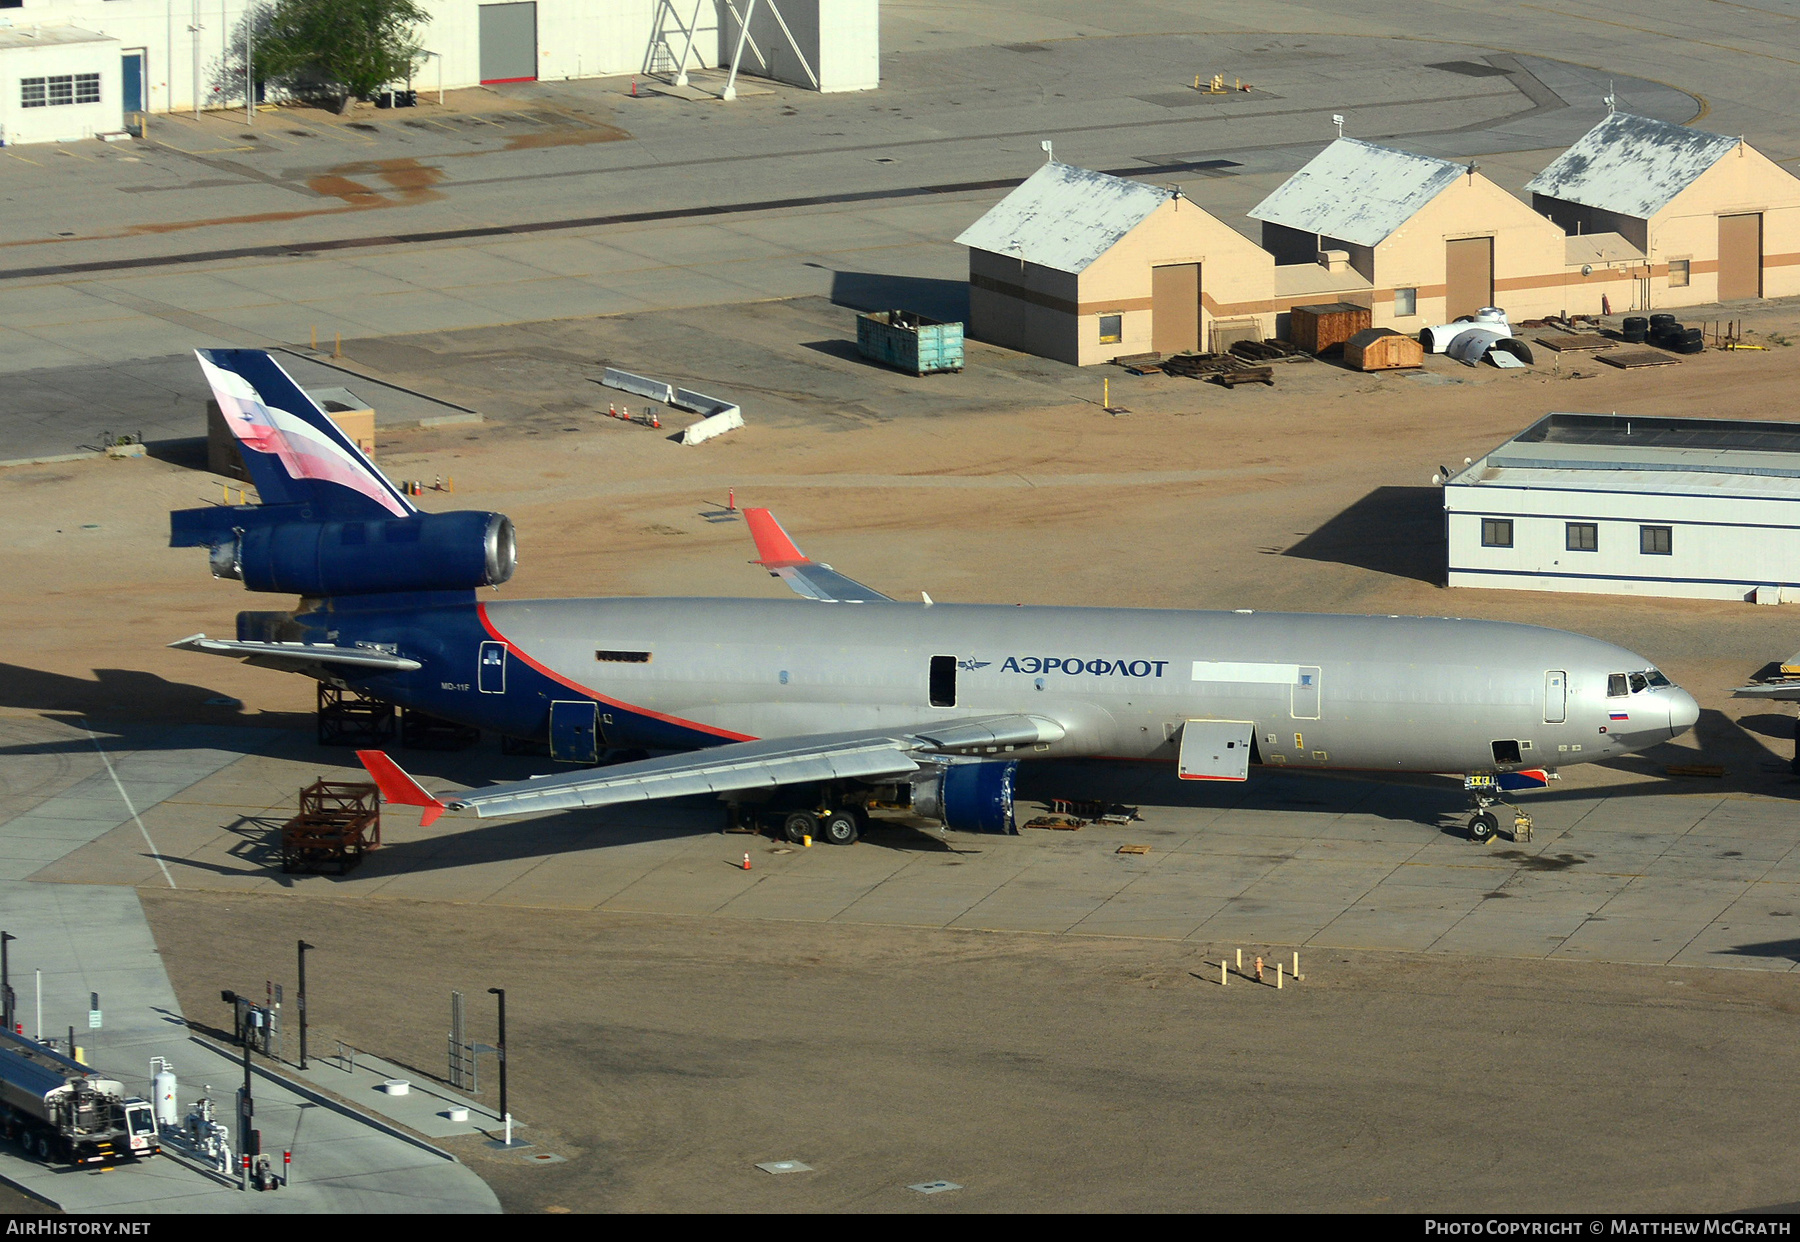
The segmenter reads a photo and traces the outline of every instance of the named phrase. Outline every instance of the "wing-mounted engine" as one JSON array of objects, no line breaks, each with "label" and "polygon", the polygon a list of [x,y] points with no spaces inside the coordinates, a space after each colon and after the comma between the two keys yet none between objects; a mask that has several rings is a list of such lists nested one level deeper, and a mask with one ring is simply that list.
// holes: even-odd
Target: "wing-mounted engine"
[{"label": "wing-mounted engine", "polygon": [[952,761],[932,765],[910,781],[912,812],[959,831],[1005,834],[1017,833],[1014,815],[1014,782],[1018,761]]},{"label": "wing-mounted engine", "polygon": [[242,580],[248,590],[318,597],[399,592],[463,590],[498,585],[510,579],[517,565],[516,540],[511,519],[500,513],[468,511],[349,521],[298,521],[287,505],[177,511],[172,514],[171,546],[206,546],[214,577]]}]

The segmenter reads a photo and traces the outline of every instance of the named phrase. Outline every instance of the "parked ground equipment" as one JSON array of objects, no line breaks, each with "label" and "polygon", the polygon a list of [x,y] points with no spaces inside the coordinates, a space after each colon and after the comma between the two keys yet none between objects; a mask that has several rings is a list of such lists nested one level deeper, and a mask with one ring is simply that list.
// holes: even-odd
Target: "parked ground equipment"
[{"label": "parked ground equipment", "polygon": [[83,1165],[154,1155],[161,1150],[152,1102],[126,1095],[122,1083],[98,1075],[94,1070],[35,1040],[0,1030],[0,1130],[29,1154],[47,1163]]}]

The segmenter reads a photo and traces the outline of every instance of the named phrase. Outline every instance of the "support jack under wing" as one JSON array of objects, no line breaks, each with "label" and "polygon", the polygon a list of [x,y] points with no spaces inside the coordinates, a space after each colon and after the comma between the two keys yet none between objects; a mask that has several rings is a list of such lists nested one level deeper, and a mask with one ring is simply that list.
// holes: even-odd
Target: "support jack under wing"
[{"label": "support jack under wing", "polygon": [[471,809],[483,817],[535,813],[843,779],[874,780],[912,775],[929,761],[983,756],[1061,740],[1067,729],[1057,721],[1038,715],[998,715],[930,724],[913,729],[863,731],[738,742],[699,751],[538,778],[439,797],[429,794],[381,750],[356,752],[388,803],[422,807],[422,825],[429,825],[445,811]]}]

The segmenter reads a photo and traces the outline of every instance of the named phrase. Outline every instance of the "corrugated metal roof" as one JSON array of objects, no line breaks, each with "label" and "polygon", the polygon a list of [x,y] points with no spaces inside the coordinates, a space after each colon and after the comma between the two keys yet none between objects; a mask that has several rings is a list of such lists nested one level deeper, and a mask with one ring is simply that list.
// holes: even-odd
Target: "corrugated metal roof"
[{"label": "corrugated metal roof", "polygon": [[1652,216],[1738,144],[1740,140],[1658,120],[1617,112],[1610,114],[1525,186],[1530,192],[1636,218]]},{"label": "corrugated metal roof", "polygon": [[1056,162],[1047,163],[955,239],[959,243],[980,250],[1011,256],[1051,269],[1077,274],[1084,270],[1172,196],[1171,191]]},{"label": "corrugated metal roof", "polygon": [[1456,163],[1385,147],[1352,138],[1339,138],[1248,213],[1251,218],[1366,246],[1377,246],[1468,169]]},{"label": "corrugated metal roof", "polygon": [[1646,257],[1643,251],[1617,232],[1600,232],[1565,237],[1565,263],[1569,265],[1640,261]]}]

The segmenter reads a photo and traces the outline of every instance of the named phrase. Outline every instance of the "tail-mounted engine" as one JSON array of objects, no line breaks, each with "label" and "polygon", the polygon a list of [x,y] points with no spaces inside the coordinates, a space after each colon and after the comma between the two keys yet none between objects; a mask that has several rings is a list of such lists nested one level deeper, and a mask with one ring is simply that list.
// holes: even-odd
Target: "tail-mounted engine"
[{"label": "tail-mounted engine", "polygon": [[307,506],[266,505],[249,507],[185,510],[172,513],[171,546],[205,546],[214,577],[242,580],[247,590],[317,597],[401,592],[463,590],[506,583],[516,568],[516,541],[512,521],[501,513],[467,511],[354,521],[311,521]]}]

